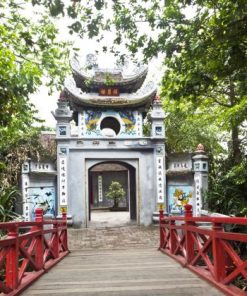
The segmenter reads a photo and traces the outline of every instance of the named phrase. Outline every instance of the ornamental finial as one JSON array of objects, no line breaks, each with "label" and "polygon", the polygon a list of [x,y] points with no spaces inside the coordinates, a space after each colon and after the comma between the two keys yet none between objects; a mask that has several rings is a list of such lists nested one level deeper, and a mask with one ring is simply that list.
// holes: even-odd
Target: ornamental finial
[{"label": "ornamental finial", "polygon": [[62,92],[61,90],[59,97],[59,101],[67,101],[67,96],[65,90],[63,90]]},{"label": "ornamental finial", "polygon": [[198,145],[195,152],[198,153],[205,153],[204,145],[202,145],[201,143],[199,144]]},{"label": "ornamental finial", "polygon": [[154,99],[153,98],[153,103],[157,103],[155,104],[160,103],[161,103],[161,100],[159,95],[156,95]]}]

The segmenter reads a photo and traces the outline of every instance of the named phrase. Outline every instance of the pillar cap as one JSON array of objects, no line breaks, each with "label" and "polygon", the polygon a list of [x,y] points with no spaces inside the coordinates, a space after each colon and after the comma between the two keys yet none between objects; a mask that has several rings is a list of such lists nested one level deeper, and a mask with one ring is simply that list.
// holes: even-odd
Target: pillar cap
[{"label": "pillar cap", "polygon": [[203,144],[199,143],[195,151],[197,153],[205,153],[205,149]]},{"label": "pillar cap", "polygon": [[68,100],[67,95],[65,91],[64,89],[62,92],[61,90],[58,101],[63,102],[67,102]]}]

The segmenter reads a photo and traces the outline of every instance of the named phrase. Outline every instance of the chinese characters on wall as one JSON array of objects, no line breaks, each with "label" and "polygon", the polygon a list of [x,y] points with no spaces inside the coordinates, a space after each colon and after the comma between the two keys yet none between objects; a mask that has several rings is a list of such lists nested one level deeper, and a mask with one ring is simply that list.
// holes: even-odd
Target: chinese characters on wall
[{"label": "chinese characters on wall", "polygon": [[63,156],[60,156],[59,161],[59,168],[60,166],[59,174],[59,178],[60,182],[59,186],[60,200],[60,206],[67,205],[67,158]]},{"label": "chinese characters on wall", "polygon": [[84,136],[85,130],[85,119],[84,112],[82,112],[79,116],[79,135]]},{"label": "chinese characters on wall", "polygon": [[136,127],[137,136],[142,137],[142,117],[141,113],[138,112],[137,114]]},{"label": "chinese characters on wall", "polygon": [[98,201],[101,202],[103,201],[103,197],[102,186],[102,176],[98,176]]},{"label": "chinese characters on wall", "polygon": [[29,188],[29,179],[28,175],[24,174],[22,176],[22,187],[24,203],[23,204],[23,212],[25,222],[30,220],[30,205]]},{"label": "chinese characters on wall", "polygon": [[159,203],[163,203],[164,201],[164,171],[163,156],[160,156],[156,158],[156,162],[157,180],[157,202]]},{"label": "chinese characters on wall", "polygon": [[196,204],[196,215],[199,215],[200,213],[200,212],[202,205],[202,195],[201,197],[202,184],[200,176],[196,175],[195,176],[195,188]]},{"label": "chinese characters on wall", "polygon": [[105,88],[100,88],[99,91],[99,95],[102,96],[119,96],[119,89],[117,88],[103,87]]},{"label": "chinese characters on wall", "polygon": [[189,168],[189,164],[186,162],[175,162],[173,163],[172,164],[172,169],[188,169]]}]

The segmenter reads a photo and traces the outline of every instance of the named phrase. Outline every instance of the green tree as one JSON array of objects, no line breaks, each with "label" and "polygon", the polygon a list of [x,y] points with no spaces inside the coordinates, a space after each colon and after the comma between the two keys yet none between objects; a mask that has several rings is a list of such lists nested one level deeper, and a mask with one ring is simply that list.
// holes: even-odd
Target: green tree
[{"label": "green tree", "polygon": [[116,209],[118,208],[119,201],[120,201],[124,198],[126,194],[122,186],[119,182],[115,181],[112,181],[106,194],[106,197],[109,199],[113,199],[114,203],[114,204],[113,208]]},{"label": "green tree", "polygon": [[[164,61],[165,69],[162,84],[162,98],[169,103],[179,102],[176,108],[185,113],[181,108],[191,101],[189,122],[194,121],[193,114],[195,114],[195,123],[200,118],[207,124],[213,123],[216,128],[220,129],[222,138],[223,132],[229,133],[229,156],[234,165],[242,162],[242,146],[246,144],[243,135],[244,131],[242,126],[246,118],[247,99],[246,94],[246,52],[247,10],[245,1],[241,0],[234,1],[228,0],[213,1],[209,0],[178,0],[161,2],[157,0],[131,1],[94,1],[84,2],[79,0],[73,1],[67,7],[62,0],[56,1],[52,5],[49,1],[45,0],[40,2],[48,7],[52,13],[56,15],[67,14],[73,22],[70,26],[71,33],[76,32],[83,38],[86,34],[91,38],[96,37],[101,40],[105,31],[115,32],[115,45],[125,45],[132,54],[142,53],[145,61],[161,53],[165,55]],[[102,50],[114,51],[113,46]],[[167,128],[170,128],[168,120]],[[36,4],[39,1],[32,1]]]},{"label": "green tree", "polygon": [[[158,1],[114,1],[113,7],[114,17],[108,27],[111,31],[113,25],[117,30],[115,42],[118,44],[125,43],[129,50],[134,54],[142,52],[145,61],[161,53],[165,54],[164,63],[165,69],[162,84],[161,96],[164,102],[165,109],[168,113],[166,121],[168,142],[170,150],[182,150],[194,148],[196,141],[204,142],[208,151],[215,156],[211,178],[212,188],[218,195],[217,203],[225,201],[230,203],[242,194],[241,202],[237,204],[239,210],[246,205],[246,179],[240,184],[235,175],[244,165],[244,152],[246,148],[246,126],[245,128],[247,102],[246,81],[247,66],[246,57],[247,7],[245,1],[239,0],[235,1],[225,0],[216,1],[186,0],[176,0],[174,1],[165,1],[164,5]],[[227,155],[219,162],[220,153],[225,152],[220,146],[220,141],[228,142],[228,148]],[[188,10],[192,10],[192,15],[188,17]],[[141,30],[141,25],[150,30]]]},{"label": "green tree", "polygon": [[22,163],[26,157],[34,156],[38,157],[42,150],[39,141],[40,128],[33,127],[33,124],[38,121],[36,114],[36,110],[29,100],[29,96],[36,91],[43,81],[46,81],[47,86],[52,90],[60,87],[69,68],[67,60],[69,50],[67,42],[58,41],[58,31],[44,8],[42,13],[32,14],[32,9],[31,1],[27,0],[19,2],[11,0],[0,0],[0,107],[0,199],[1,211],[10,211],[9,203],[4,202],[7,200],[12,200],[15,190],[12,190],[13,186],[18,186],[19,177]]}]

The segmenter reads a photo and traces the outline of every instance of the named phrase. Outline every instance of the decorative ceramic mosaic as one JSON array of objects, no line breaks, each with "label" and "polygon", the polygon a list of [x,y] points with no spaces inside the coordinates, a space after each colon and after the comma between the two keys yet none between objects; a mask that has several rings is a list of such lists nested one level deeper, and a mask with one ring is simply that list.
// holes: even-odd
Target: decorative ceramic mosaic
[{"label": "decorative ceramic mosaic", "polygon": [[169,213],[177,214],[181,214],[181,216],[184,212],[184,205],[186,205],[188,203],[192,204],[192,196],[193,198],[192,190],[193,190],[191,186],[183,185],[177,185],[171,186],[173,185],[169,186],[168,187],[168,199],[169,209]]},{"label": "decorative ceramic mosaic", "polygon": [[91,138],[100,137],[105,137],[101,130],[100,126],[103,119],[109,117],[113,117],[119,122],[120,126],[120,132],[115,136],[119,138],[132,137],[142,137],[142,114],[136,111],[126,110],[118,112],[114,110],[103,110],[99,109],[97,110],[86,110],[79,114],[79,124],[80,136],[85,137]]},{"label": "decorative ceramic mosaic", "polygon": [[85,134],[88,136],[100,136],[100,133],[99,122],[102,115],[102,111],[88,110],[84,112],[85,116],[85,128],[86,126]]},{"label": "decorative ceramic mosaic", "polygon": [[55,188],[53,187],[32,187],[34,188],[29,188],[29,191],[32,205],[31,214],[32,220],[34,220],[35,216],[35,209],[38,208],[42,208],[44,213],[44,214],[48,214],[54,216],[55,216]]}]

